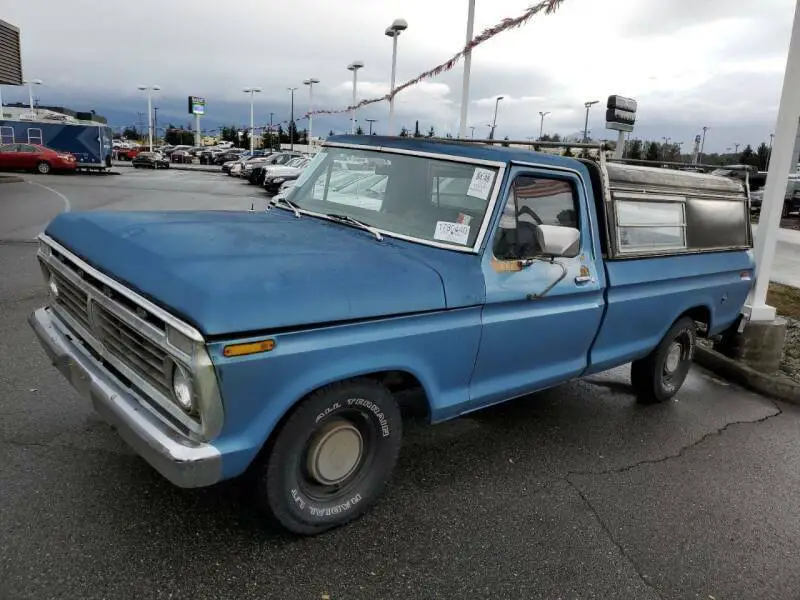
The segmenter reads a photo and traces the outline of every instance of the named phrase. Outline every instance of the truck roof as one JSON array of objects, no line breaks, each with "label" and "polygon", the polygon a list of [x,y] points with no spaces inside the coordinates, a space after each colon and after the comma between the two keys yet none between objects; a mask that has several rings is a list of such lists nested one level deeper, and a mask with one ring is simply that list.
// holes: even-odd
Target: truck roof
[{"label": "truck roof", "polygon": [[472,142],[464,142],[436,139],[354,135],[341,135],[328,137],[325,143],[334,145],[339,144],[350,144],[368,147],[375,147],[449,155],[474,159],[507,163],[512,162],[535,162],[539,164],[566,167],[574,169],[582,167],[581,162],[573,158],[538,152],[514,146],[506,147],[496,143],[490,144],[483,144]]}]

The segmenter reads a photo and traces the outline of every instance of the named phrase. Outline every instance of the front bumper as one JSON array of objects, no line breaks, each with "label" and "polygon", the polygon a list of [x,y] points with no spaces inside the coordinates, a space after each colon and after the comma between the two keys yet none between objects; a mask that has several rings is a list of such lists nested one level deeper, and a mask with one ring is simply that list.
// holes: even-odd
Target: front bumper
[{"label": "front bumper", "polygon": [[276,183],[272,182],[266,182],[265,180],[264,187],[266,192],[270,194],[274,195],[278,193],[282,184],[286,181],[285,179],[280,182]]},{"label": "front bumper", "polygon": [[136,452],[173,484],[185,488],[209,486],[221,480],[222,473],[222,461],[220,453],[212,444],[194,442],[187,439],[160,420],[143,405],[132,391],[121,383],[87,352],[82,346],[65,328],[49,308],[43,308],[33,312],[28,321],[54,365],[80,394],[92,401],[95,409],[120,435]]}]

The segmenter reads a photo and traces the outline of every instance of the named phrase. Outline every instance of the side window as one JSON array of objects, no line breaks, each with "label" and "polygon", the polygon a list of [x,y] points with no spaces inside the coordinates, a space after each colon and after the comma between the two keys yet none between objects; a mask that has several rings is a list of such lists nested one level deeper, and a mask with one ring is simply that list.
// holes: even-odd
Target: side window
[{"label": "side window", "polygon": [[8,144],[0,146],[0,153],[6,153],[15,152],[17,148],[17,144]]},{"label": "side window", "polygon": [[36,153],[39,151],[37,147],[29,144],[23,144],[19,145],[19,152],[32,153]]},{"label": "side window", "polygon": [[538,240],[538,225],[545,225],[565,227],[578,229],[577,197],[571,183],[563,179],[539,177],[528,175],[519,175],[514,180],[508,194],[494,242],[494,256],[502,260],[511,260],[534,257],[541,253]]},{"label": "side window", "polygon": [[616,201],[618,239],[621,252],[633,252],[646,250],[669,249],[681,249],[687,247],[686,232],[686,214],[684,202],[624,201]]}]

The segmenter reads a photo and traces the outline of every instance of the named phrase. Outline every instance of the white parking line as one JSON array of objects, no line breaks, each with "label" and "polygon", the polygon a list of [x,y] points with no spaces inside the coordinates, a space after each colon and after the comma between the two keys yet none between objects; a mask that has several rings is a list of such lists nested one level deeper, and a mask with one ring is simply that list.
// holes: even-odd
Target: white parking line
[{"label": "white parking line", "polygon": [[42,184],[33,181],[27,180],[27,183],[45,189],[58,196],[63,202],[65,206],[65,212],[71,212],[71,204],[69,200],[65,195],[58,191],[52,188]]}]

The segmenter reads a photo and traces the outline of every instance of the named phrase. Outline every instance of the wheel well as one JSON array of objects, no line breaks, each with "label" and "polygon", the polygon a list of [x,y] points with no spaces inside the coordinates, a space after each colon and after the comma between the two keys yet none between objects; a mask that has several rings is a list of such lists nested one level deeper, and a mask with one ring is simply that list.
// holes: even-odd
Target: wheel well
[{"label": "wheel well", "polygon": [[384,385],[393,395],[404,417],[410,417],[429,420],[430,414],[430,403],[424,388],[418,378],[410,372],[399,370],[389,370],[362,374],[358,376],[343,379],[338,382],[332,382],[318,387],[308,392],[303,398],[299,398],[285,413],[274,426],[269,436],[259,451],[259,455],[268,455],[277,434],[299,405],[304,398],[331,383],[338,383],[360,379],[369,379]]},{"label": "wheel well", "polygon": [[711,312],[709,308],[705,306],[696,306],[684,312],[680,317],[687,317],[695,321],[698,325],[698,334],[702,337],[707,337],[711,327]]}]

